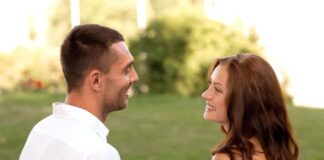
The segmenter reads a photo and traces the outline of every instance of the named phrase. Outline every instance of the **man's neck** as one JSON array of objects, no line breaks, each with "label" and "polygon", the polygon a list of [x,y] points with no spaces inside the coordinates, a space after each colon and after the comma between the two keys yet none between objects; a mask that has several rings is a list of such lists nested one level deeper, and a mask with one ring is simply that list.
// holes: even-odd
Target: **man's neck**
[{"label": "man's neck", "polygon": [[95,116],[101,121],[104,122],[106,118],[102,112],[103,112],[98,104],[98,101],[97,101],[95,96],[87,95],[81,93],[83,92],[80,92],[72,91],[68,93],[65,100],[65,103],[73,106],[81,108],[89,112]]}]

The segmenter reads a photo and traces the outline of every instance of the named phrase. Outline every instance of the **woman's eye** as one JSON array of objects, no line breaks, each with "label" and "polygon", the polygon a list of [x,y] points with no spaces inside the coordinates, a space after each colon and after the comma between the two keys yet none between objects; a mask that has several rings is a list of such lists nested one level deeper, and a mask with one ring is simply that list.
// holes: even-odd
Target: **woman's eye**
[{"label": "woman's eye", "polygon": [[216,87],[215,86],[215,91],[218,92],[222,92],[222,90]]}]

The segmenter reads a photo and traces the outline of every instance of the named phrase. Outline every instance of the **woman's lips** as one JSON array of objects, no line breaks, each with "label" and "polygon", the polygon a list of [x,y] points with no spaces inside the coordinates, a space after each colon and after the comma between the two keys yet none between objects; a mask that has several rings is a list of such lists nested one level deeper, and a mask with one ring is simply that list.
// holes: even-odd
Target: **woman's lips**
[{"label": "woman's lips", "polygon": [[207,104],[205,109],[207,112],[211,112],[216,111],[216,107],[213,106],[209,104]]}]

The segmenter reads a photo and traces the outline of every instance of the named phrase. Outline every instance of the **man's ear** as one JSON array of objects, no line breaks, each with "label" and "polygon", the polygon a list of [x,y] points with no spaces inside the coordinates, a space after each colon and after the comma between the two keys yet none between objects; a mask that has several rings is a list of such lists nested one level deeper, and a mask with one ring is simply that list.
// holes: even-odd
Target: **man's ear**
[{"label": "man's ear", "polygon": [[89,85],[91,89],[97,91],[101,91],[103,88],[103,84],[104,82],[102,78],[103,78],[102,75],[102,74],[98,69],[97,71],[96,69],[91,71],[88,74],[88,76],[87,80]]}]

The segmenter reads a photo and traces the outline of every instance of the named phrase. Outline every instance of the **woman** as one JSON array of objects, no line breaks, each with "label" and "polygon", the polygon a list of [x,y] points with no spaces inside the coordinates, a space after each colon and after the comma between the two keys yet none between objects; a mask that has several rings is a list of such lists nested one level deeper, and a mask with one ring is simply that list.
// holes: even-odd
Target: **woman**
[{"label": "woman", "polygon": [[221,144],[212,152],[213,155],[212,160],[294,160],[298,159],[298,146],[292,134],[291,126],[282,94],[277,78],[271,66],[265,60],[258,56],[250,54],[237,54],[239,55],[218,59],[211,65],[208,73],[209,85],[208,89],[201,95],[206,102],[206,107],[204,115],[205,119],[219,124],[226,135]]}]

